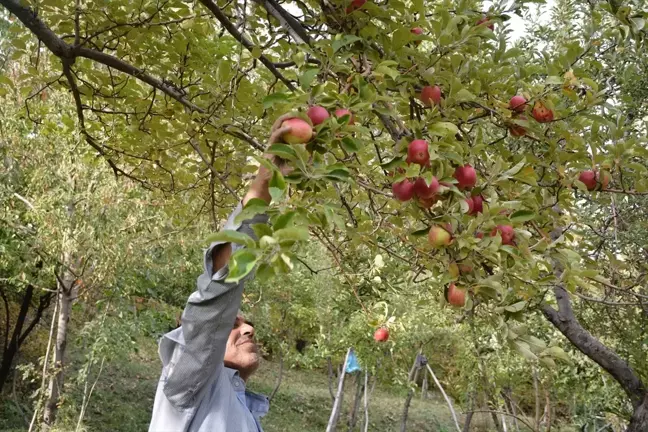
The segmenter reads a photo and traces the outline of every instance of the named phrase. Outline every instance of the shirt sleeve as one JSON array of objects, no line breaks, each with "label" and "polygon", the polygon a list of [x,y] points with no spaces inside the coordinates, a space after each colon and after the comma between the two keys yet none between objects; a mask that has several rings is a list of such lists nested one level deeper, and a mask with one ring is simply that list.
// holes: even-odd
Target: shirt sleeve
[{"label": "shirt sleeve", "polygon": [[[222,367],[227,341],[239,310],[245,280],[252,277],[253,272],[237,283],[225,283],[229,270],[227,265],[220,269],[213,269],[212,251],[218,246],[227,242],[213,242],[206,250],[204,256],[204,272],[198,277],[196,290],[190,295],[182,316],[182,326],[164,335],[160,342],[159,352],[163,365],[164,394],[171,404],[180,409],[195,407],[199,401],[199,395],[209,380],[218,375]],[[243,210],[240,203],[225,224],[223,230],[235,230],[255,237],[251,225],[258,223],[267,223],[268,217],[264,215],[257,215],[238,224],[234,223],[236,216]],[[232,243],[232,254],[244,246]]]}]

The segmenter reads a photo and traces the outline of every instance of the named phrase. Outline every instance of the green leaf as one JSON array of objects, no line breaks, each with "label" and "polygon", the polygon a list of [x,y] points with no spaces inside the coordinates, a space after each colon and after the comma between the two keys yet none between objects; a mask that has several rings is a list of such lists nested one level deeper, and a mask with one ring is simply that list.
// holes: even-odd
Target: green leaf
[{"label": "green leaf", "polygon": [[263,200],[259,198],[251,198],[246,204],[242,211],[235,219],[235,223],[240,223],[245,220],[253,217],[258,214],[262,214],[265,213],[268,207],[267,203]]},{"label": "green leaf", "polygon": [[525,301],[521,301],[514,304],[504,307],[506,311],[514,313],[522,311],[525,308],[527,304]]},{"label": "green leaf", "polygon": [[289,96],[285,93],[277,92],[278,93],[274,93],[267,96],[263,99],[263,105],[264,109],[268,109],[275,105],[277,103],[284,103],[288,101],[289,100]]},{"label": "green leaf", "polygon": [[558,85],[563,84],[563,79],[557,76],[548,76],[545,82],[546,84],[551,85]]},{"label": "green leaf", "polygon": [[466,89],[460,89],[455,95],[455,99],[458,101],[471,101],[473,100],[477,97]]},{"label": "green leaf", "polygon": [[359,40],[361,40],[361,38],[356,36],[350,35],[345,35],[340,39],[338,39],[334,40],[332,45],[334,52],[336,52],[341,48],[347,45],[355,42]]},{"label": "green leaf", "polygon": [[502,177],[509,178],[513,176],[514,176],[520,172],[526,163],[526,158],[523,158],[523,159],[510,169],[506,171],[502,174]]},{"label": "green leaf", "polygon": [[320,70],[317,68],[307,68],[302,74],[299,79],[300,85],[301,86],[303,90],[307,91],[315,77],[316,77]]},{"label": "green leaf", "polygon": [[255,224],[252,224],[251,226],[257,238],[260,239],[265,236],[269,236],[271,237],[273,233],[271,228],[268,224],[264,223],[259,223]]},{"label": "green leaf", "polygon": [[274,188],[280,189],[281,190],[285,190],[286,186],[286,183],[284,179],[282,174],[278,170],[274,170],[271,179],[269,183],[269,187]]},{"label": "green leaf", "polygon": [[273,228],[276,230],[280,230],[287,227],[292,221],[296,213],[295,211],[291,210],[277,217],[275,221],[273,223]]},{"label": "green leaf", "polygon": [[273,236],[276,240],[280,242],[287,241],[305,241],[309,239],[309,233],[307,228],[301,227],[289,227],[291,228],[286,228],[275,230]]},{"label": "green leaf", "polygon": [[229,273],[225,281],[231,283],[236,283],[252,272],[258,260],[257,254],[248,249],[242,249],[235,252],[230,258]]},{"label": "green leaf", "polygon": [[510,216],[510,220],[513,222],[525,222],[531,220],[533,220],[536,216],[535,212],[528,210],[520,210],[515,212]]},{"label": "green leaf", "polygon": [[233,230],[224,230],[217,233],[208,236],[206,240],[210,243],[215,242],[220,242],[241,244],[248,248],[254,248],[256,244],[255,240],[248,235],[244,233]]},{"label": "green leaf", "polygon": [[273,144],[268,148],[267,153],[273,154],[280,157],[280,158],[289,160],[293,161],[297,159],[297,154],[293,148],[290,145],[278,143],[277,144]]},{"label": "green leaf", "polygon": [[375,72],[383,74],[395,79],[400,75],[399,71],[385,66],[379,66],[375,71]]},{"label": "green leaf", "polygon": [[429,133],[434,135],[441,136],[453,136],[458,133],[458,128],[455,124],[448,122],[439,122],[435,123],[429,127]]},{"label": "green leaf", "polygon": [[334,169],[325,175],[324,177],[328,178],[329,180],[346,181],[350,178],[350,175],[348,171],[344,169]]},{"label": "green leaf", "polygon": [[556,346],[553,346],[548,348],[542,353],[545,355],[569,362],[571,361],[567,353],[560,347]]},{"label": "green leaf", "polygon": [[354,153],[360,150],[360,146],[357,142],[356,140],[349,136],[345,136],[341,141],[341,145],[346,151],[350,153]]}]

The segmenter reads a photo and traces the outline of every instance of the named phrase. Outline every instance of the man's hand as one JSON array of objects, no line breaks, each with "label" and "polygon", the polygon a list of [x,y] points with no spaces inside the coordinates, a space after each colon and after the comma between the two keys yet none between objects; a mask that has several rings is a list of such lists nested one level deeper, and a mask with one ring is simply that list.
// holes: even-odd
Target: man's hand
[{"label": "man's hand", "polygon": [[[261,164],[257,173],[256,177],[251,184],[248,192],[243,199],[243,207],[247,202],[253,198],[259,198],[269,203],[271,199],[268,185],[273,173]],[[282,122],[290,118],[294,118],[294,114],[285,114],[276,120],[271,129],[271,133],[266,148],[280,141],[281,137],[286,133],[291,131],[291,126],[282,126]],[[282,159],[274,155],[264,154],[264,157],[272,161],[280,170],[283,174],[287,174],[291,169]]]}]

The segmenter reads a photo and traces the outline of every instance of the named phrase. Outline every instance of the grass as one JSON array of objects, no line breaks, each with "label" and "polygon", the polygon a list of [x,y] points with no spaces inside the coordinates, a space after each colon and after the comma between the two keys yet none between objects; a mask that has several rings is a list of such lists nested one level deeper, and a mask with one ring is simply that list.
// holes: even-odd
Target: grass
[{"label": "grass", "polygon": [[[139,352],[106,364],[89,403],[84,419],[83,430],[90,432],[131,432],[147,430],[160,369],[155,344],[151,341],[143,344]],[[262,421],[265,432],[295,431],[306,432],[325,430],[332,405],[326,373],[315,370],[285,370],[281,386],[272,402],[270,412]],[[370,431],[399,431],[406,390],[384,388],[377,384],[371,398],[369,407]],[[408,431],[453,431],[454,427],[447,406],[434,394],[430,399],[422,400],[418,393],[412,401],[409,416]],[[67,432],[75,430],[82,399],[82,386],[71,383],[66,388],[66,396],[60,409],[57,425],[51,432]],[[278,373],[278,365],[265,361],[248,385],[251,390],[266,394],[270,394],[275,385]],[[0,402],[0,432],[16,432],[26,430],[13,402],[7,398]],[[355,390],[355,378],[347,374],[347,383],[345,387],[344,410],[340,417],[338,431],[348,431],[347,421]],[[354,430],[359,431],[363,412],[361,408],[358,413],[359,419]]]}]

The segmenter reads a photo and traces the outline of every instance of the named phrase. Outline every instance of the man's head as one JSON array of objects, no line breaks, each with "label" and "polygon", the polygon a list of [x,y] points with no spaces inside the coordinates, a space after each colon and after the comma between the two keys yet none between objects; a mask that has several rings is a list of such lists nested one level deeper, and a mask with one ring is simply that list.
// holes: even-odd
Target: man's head
[{"label": "man's head", "polygon": [[232,330],[228,339],[224,360],[224,364],[226,367],[238,370],[242,379],[246,380],[255,372],[259,365],[259,357],[256,343],[254,338],[255,332],[253,324],[245,319],[242,315],[238,315],[236,319]]}]

